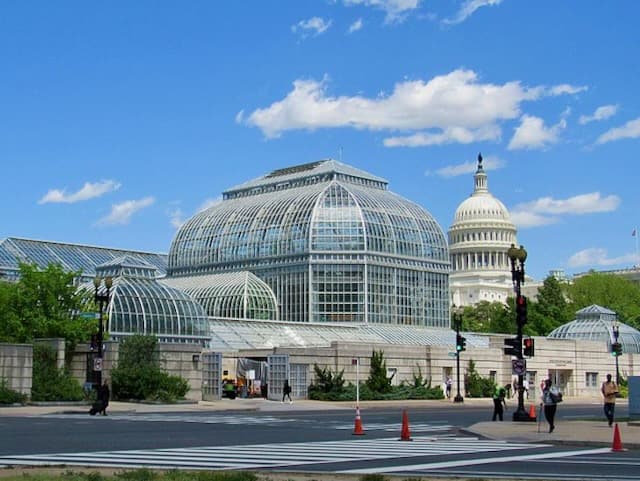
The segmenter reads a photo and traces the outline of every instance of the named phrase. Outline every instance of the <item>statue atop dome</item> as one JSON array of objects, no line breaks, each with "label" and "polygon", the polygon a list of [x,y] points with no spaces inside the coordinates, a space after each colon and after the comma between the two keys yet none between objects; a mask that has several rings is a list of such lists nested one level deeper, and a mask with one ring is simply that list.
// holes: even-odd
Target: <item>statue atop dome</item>
[{"label": "statue atop dome", "polygon": [[478,171],[482,171],[483,169],[483,164],[482,166],[483,158],[480,152],[478,155],[477,161],[478,159]]}]

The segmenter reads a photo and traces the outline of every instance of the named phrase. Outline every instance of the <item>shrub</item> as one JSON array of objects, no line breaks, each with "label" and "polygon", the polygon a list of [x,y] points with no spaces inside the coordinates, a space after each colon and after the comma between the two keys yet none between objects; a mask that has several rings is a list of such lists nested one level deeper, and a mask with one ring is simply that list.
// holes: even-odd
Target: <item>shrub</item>
[{"label": "shrub", "polygon": [[467,372],[465,376],[465,389],[467,397],[492,397],[496,387],[495,382],[489,378],[484,378],[475,370],[475,361],[470,360],[468,365]]},{"label": "shrub", "polygon": [[26,395],[13,390],[8,387],[8,382],[4,379],[0,379],[0,404],[25,404],[27,400],[27,396]]},{"label": "shrub", "polygon": [[33,348],[33,374],[31,396],[32,401],[81,401],[84,397],[84,393],[81,385],[77,380],[72,377],[66,369],[57,369],[56,364],[57,359],[54,349],[49,346],[36,344]]},{"label": "shrub", "polygon": [[150,336],[135,335],[125,339],[120,346],[120,353],[118,365],[112,370],[111,377],[113,398],[119,400],[146,400],[168,402],[174,402],[179,399],[183,399],[189,390],[188,382],[181,377],[170,375],[160,369],[157,348],[157,338]]}]

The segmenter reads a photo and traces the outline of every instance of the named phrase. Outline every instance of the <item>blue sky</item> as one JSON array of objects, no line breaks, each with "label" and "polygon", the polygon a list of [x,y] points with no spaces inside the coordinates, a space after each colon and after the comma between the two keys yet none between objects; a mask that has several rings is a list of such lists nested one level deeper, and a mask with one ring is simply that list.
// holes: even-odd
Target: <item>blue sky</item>
[{"label": "blue sky", "polygon": [[511,210],[520,241],[528,250],[527,272],[539,280],[558,267],[569,273],[629,267],[640,262],[633,230],[639,225],[640,69],[640,2],[581,0],[304,0],[212,2],[118,1],[0,2],[0,156],[2,177],[0,237],[15,236],[167,253],[178,225],[233,186],[279,168],[331,157],[388,179],[391,190],[424,206],[447,232],[458,204],[472,192],[476,154],[483,152],[491,192]]}]

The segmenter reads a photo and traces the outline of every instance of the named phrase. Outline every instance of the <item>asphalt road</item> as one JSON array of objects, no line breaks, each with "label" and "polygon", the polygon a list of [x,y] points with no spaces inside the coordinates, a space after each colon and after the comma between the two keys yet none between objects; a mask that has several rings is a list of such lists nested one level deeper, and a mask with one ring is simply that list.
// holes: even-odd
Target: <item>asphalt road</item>
[{"label": "asphalt road", "polygon": [[[207,412],[123,413],[92,417],[82,411],[26,417],[0,417],[0,465],[25,465],[52,464],[133,467],[145,466],[185,469],[251,469],[283,471],[364,473],[369,472],[423,476],[431,475],[523,478],[550,477],[554,479],[639,479],[640,452],[636,451],[611,453],[611,449],[564,445],[560,446],[485,440],[470,435],[464,428],[491,417],[491,406],[441,406],[416,408],[409,412],[412,442],[400,441],[401,413],[397,408],[366,409],[361,412],[366,436],[353,436],[354,415],[352,411]],[[602,416],[600,405],[565,405],[558,416],[571,419]],[[626,416],[625,409],[619,409],[618,416]]]}]

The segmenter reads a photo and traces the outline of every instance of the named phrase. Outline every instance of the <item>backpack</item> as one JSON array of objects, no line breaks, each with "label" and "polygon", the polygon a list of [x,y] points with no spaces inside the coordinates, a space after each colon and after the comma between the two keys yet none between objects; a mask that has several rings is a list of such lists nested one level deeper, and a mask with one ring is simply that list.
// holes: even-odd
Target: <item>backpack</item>
[{"label": "backpack", "polygon": [[555,403],[559,403],[563,401],[563,396],[562,394],[557,387],[554,386],[550,388],[549,394],[552,402]]}]

